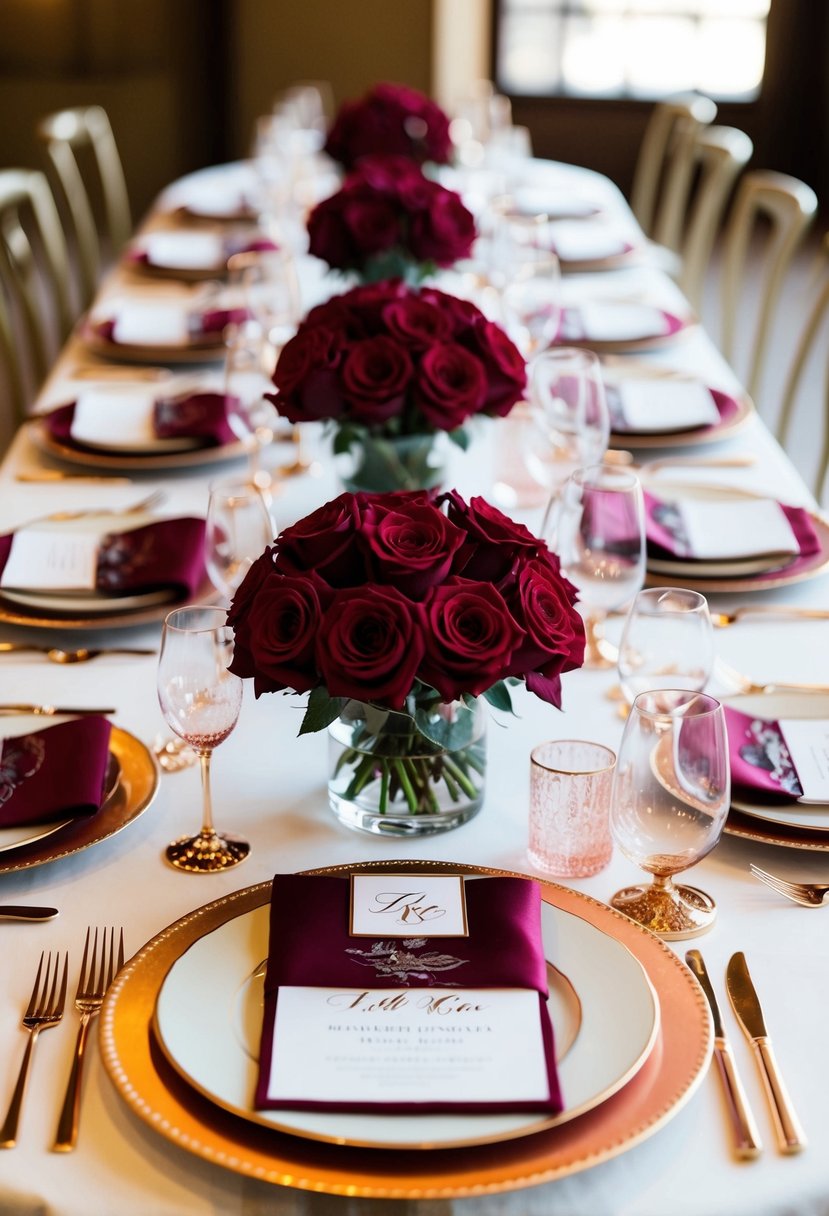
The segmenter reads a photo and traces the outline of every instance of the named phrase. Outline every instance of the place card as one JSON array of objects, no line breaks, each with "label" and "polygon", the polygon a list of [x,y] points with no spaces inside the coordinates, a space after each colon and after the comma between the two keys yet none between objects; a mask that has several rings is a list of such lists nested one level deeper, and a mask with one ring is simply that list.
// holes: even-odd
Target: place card
[{"label": "place card", "polygon": [[356,875],[351,876],[350,935],[378,938],[409,938],[420,935],[435,937],[457,937],[468,936],[464,882],[460,876],[402,873]]},{"label": "place card", "polygon": [[159,301],[150,302],[145,300],[125,300],[112,310],[113,326],[112,337],[114,342],[127,345],[162,345],[177,346],[186,345],[189,339],[188,318],[186,310],[183,306]]},{"label": "place card", "polygon": [[548,231],[552,246],[558,257],[563,261],[596,260],[619,255],[629,250],[631,245],[607,224],[562,220],[550,224]]},{"label": "place card", "polygon": [[702,560],[720,560],[767,555],[797,555],[800,551],[799,543],[789,522],[780,505],[772,500],[762,499],[730,502],[698,500],[688,498],[678,504],[690,553],[694,558]]},{"label": "place card", "polygon": [[667,316],[654,306],[610,301],[581,303],[576,310],[576,324],[582,332],[571,336],[596,341],[629,341],[660,336],[669,332],[669,322]]},{"label": "place card", "polygon": [[154,393],[146,391],[108,387],[85,390],[77,398],[70,428],[71,437],[77,442],[101,446],[109,446],[127,443],[152,445],[156,439],[153,422],[155,401]]},{"label": "place card", "polygon": [[420,1104],[433,1108],[442,1104],[543,1102],[550,1097],[539,1013],[538,992],[519,989],[386,988],[382,989],[283,987],[279,990],[267,1097],[269,1101],[324,1103],[335,1106]]},{"label": "place card", "polygon": [[797,800],[802,803],[829,804],[829,722],[818,720],[802,720],[779,720],[778,726],[787,747],[803,792]]},{"label": "place card", "polygon": [[720,421],[720,414],[709,389],[698,381],[686,380],[623,380],[611,388],[618,398],[625,424],[631,431],[640,432],[678,430],[714,425]]},{"label": "place card", "polygon": [[20,530],[14,534],[7,560],[0,576],[0,588],[37,591],[78,591],[95,590],[100,537],[95,532],[80,532],[43,528]]},{"label": "place card", "polygon": [[139,252],[144,252],[150,264],[158,267],[195,270],[218,268],[226,261],[224,240],[214,233],[183,232],[156,232],[147,235],[139,247]]}]

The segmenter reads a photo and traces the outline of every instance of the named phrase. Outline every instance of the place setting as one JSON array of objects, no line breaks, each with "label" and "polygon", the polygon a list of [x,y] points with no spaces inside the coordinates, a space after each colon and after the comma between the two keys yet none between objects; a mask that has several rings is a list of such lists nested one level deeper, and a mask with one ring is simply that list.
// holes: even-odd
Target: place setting
[{"label": "place setting", "polygon": [[234,256],[245,253],[257,253],[276,250],[278,245],[257,228],[242,228],[221,232],[186,229],[163,229],[151,229],[135,240],[127,251],[125,265],[137,273],[185,282],[196,282],[215,279],[226,274],[229,260]]},{"label": "place setting", "polygon": [[107,359],[167,364],[216,362],[224,358],[224,331],[228,325],[241,323],[249,318],[249,310],[242,304],[225,304],[215,290],[196,287],[184,298],[154,297],[136,293],[109,297],[93,308],[79,334],[88,350]]}]

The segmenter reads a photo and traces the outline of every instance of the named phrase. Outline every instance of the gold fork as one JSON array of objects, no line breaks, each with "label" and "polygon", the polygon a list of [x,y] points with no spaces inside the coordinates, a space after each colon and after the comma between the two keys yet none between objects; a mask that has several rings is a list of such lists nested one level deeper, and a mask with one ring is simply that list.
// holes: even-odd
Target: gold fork
[{"label": "gold fork", "polygon": [[818,694],[829,694],[829,684],[821,684],[771,681],[763,683],[754,681],[724,662],[719,657],[715,660],[714,672],[718,677],[733,685],[739,694],[767,694],[779,692],[798,692]]},{"label": "gold fork", "polygon": [[730,611],[710,612],[712,623],[716,628],[725,628],[740,622],[744,618],[752,615],[781,618],[821,620],[829,619],[829,609],[823,609],[781,604],[782,605],[746,605]]},{"label": "gold fork", "polygon": [[31,522],[42,522],[46,521],[61,522],[73,520],[96,515],[119,516],[127,516],[151,510],[162,502],[166,496],[165,490],[157,489],[140,500],[128,506],[114,510],[103,507],[61,511],[56,511]]},{"label": "gold fork", "polygon": [[[19,1119],[25,1093],[31,1059],[36,1041],[40,1031],[54,1027],[60,1022],[64,1008],[67,983],[68,954],[64,954],[62,978],[58,981],[61,956],[59,951],[54,955],[54,964],[51,950],[47,956],[42,951],[30,1001],[22,1019],[22,1026],[30,1035],[5,1120],[0,1131],[0,1148],[13,1148],[16,1142]],[[41,983],[44,961],[46,957],[46,969]]]},{"label": "gold fork", "polygon": [[92,929],[87,930],[77,991],[74,1004],[81,1017],[72,1066],[52,1152],[69,1152],[75,1148],[78,1135],[82,1076],[87,1038],[92,1019],[99,1013],[106,993],[116,973],[123,967],[124,959],[123,928],[120,933],[116,963],[114,929],[110,928],[108,941],[106,928],[102,930],[99,949],[99,930],[95,929],[92,945],[92,956],[87,967]]},{"label": "gold fork", "polygon": [[820,907],[824,905],[829,894],[829,884],[791,882],[769,873],[752,863],[750,867],[752,874],[775,891],[796,903],[805,907]]}]

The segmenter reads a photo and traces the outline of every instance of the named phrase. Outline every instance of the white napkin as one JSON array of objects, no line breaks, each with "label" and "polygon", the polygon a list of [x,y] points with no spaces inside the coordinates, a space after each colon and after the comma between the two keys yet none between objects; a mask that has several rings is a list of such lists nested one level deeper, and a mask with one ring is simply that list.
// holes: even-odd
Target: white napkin
[{"label": "white napkin", "polygon": [[43,527],[19,530],[13,537],[9,554],[0,578],[0,587],[36,591],[73,591],[94,590],[96,585],[97,561],[100,536],[93,532],[74,532]]},{"label": "white napkin", "polygon": [[211,269],[220,267],[225,262],[225,249],[223,239],[215,233],[181,232],[155,232],[147,235],[142,241],[140,247],[152,265],[160,267],[182,269]]},{"label": "white napkin", "polygon": [[629,244],[616,231],[607,224],[562,220],[549,225],[548,233],[553,249],[562,261],[596,260],[614,256],[624,252]]},{"label": "white napkin", "polygon": [[665,379],[629,380],[625,379],[614,385],[626,424],[632,431],[639,432],[679,430],[719,423],[720,415],[710,391],[698,381]]},{"label": "white napkin", "polygon": [[667,333],[669,326],[668,320],[662,311],[650,305],[612,301],[584,302],[576,309],[580,331],[580,336],[588,340],[603,341],[620,341],[654,337]]},{"label": "white napkin", "polygon": [[115,387],[84,390],[77,399],[70,429],[71,437],[78,442],[100,446],[137,445],[145,443],[152,445],[155,440],[153,421],[155,394],[148,390]]},{"label": "white napkin", "polygon": [[122,300],[112,310],[114,320],[113,341],[126,345],[179,346],[187,345],[189,336],[187,310],[180,304],[172,304],[168,302],[141,300]]},{"label": "white napkin", "polygon": [[721,501],[695,500],[688,498],[678,504],[691,554],[698,560],[723,560],[745,558],[770,554],[797,555],[800,551],[796,537],[780,505],[773,500]]}]

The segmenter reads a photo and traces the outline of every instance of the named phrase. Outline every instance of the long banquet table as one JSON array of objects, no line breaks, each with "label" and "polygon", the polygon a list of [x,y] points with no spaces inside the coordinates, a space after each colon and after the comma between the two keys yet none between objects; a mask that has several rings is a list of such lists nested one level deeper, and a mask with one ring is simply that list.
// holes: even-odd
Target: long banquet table
[{"label": "long banquet table", "polygon": [[[685,1106],[657,1133],[614,1159],[545,1185],[458,1200],[369,1200],[273,1186],[197,1158],[136,1117],[116,1091],[95,1052],[88,1064],[79,1147],[69,1156],[49,1152],[78,1019],[72,1012],[39,1043],[17,1148],[0,1156],[0,1212],[133,1216],[241,1212],[329,1214],[385,1211],[423,1216],[572,1213],[695,1216],[702,1213],[819,1215],[829,1211],[829,1125],[825,1117],[825,1011],[829,1004],[828,938],[819,912],[793,906],[759,883],[749,874],[749,862],[791,877],[820,878],[827,871],[820,853],[780,848],[727,836],[692,873],[692,880],[715,897],[720,914],[712,933],[698,943],[705,955],[766,1149],[758,1161],[737,1164],[732,1155],[721,1089],[712,1069]],[[323,734],[296,738],[301,699],[246,695],[239,726],[215,755],[214,786],[217,824],[251,839],[252,853],[242,869],[207,877],[184,876],[165,866],[161,851],[168,840],[195,828],[200,808],[197,769],[162,776],[157,801],[123,832],[72,856],[0,877],[0,902],[56,904],[61,918],[45,926],[0,923],[0,1057],[4,1062],[0,1103],[6,1103],[24,1044],[19,1022],[41,948],[69,948],[74,976],[87,923],[124,924],[128,955],[191,909],[274,874],[330,864],[401,858],[436,859],[533,872],[526,856],[530,748],[547,737],[588,737],[617,748],[622,728],[615,703],[606,696],[616,673],[584,670],[565,677],[563,714],[528,696],[520,698],[516,720],[489,728],[489,777],[485,807],[472,822],[447,834],[400,842],[354,834],[334,822],[325,798],[326,742]],[[0,701],[117,706],[114,722],[148,742],[163,728],[155,691],[155,659],[111,656],[65,668],[34,654],[0,656]],[[136,478],[133,485],[60,482],[36,485],[16,481],[16,473],[49,464],[23,426],[0,468],[0,532],[57,508],[126,505],[159,484],[167,493],[164,511],[204,512],[208,479],[233,471],[233,466]],[[759,1076],[724,995],[724,966],[734,950],[745,951],[764,1001],[778,1056],[810,1141],[804,1154],[786,1158],[777,1152]],[[829,681],[826,623],[757,617],[716,633],[718,655],[754,680]],[[756,415],[737,436],[695,455],[751,455],[751,467],[707,472],[708,478],[775,494],[783,501],[810,505],[810,496],[792,465]],[[648,359],[698,372],[709,384],[737,388],[734,376],[700,327]],[[648,296],[681,307],[679,292],[658,270],[643,266],[599,276],[573,276],[565,288],[576,296],[605,280],[607,291]],[[273,505],[278,526],[286,524],[337,492],[330,464],[321,453],[315,475],[285,480]],[[159,626],[72,634],[2,626],[0,640],[158,647]],[[456,483],[463,492],[487,492],[493,477],[492,428],[456,466]],[[617,852],[606,871],[570,886],[601,901],[637,877],[637,870]],[[64,399],[73,368],[91,361],[78,337],[66,347],[39,401],[39,409]],[[759,596],[761,602],[829,606],[829,577]],[[306,307],[325,292],[319,273],[308,266]],[[122,292],[136,282],[127,272],[116,271],[102,291]],[[619,214],[630,218],[616,189],[604,181],[598,186]],[[715,596],[711,605],[728,609],[746,597]],[[598,179],[562,166],[562,175],[597,185]]]}]

